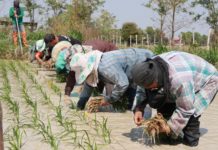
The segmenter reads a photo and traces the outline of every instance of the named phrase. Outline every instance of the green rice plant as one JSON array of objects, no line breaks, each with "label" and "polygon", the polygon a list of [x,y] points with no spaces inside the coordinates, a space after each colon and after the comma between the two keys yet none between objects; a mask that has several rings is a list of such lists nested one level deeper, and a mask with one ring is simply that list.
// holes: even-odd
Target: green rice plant
[{"label": "green rice plant", "polygon": [[52,80],[51,80],[49,81],[48,82],[49,86],[55,93],[59,95],[60,93],[61,95],[61,90],[58,86],[54,84]]},{"label": "green rice plant", "polygon": [[8,149],[13,150],[20,150],[22,148],[23,144],[23,137],[24,131],[21,131],[19,126],[17,124],[12,130],[12,136],[11,134],[8,138],[10,147],[9,145]]},{"label": "green rice plant", "polygon": [[59,144],[56,138],[52,132],[51,128],[51,124],[49,118],[48,119],[48,125],[46,126],[43,121],[39,120],[40,124],[39,122],[39,132],[43,137],[46,142],[50,144],[51,148],[54,150],[58,150],[58,146]]},{"label": "green rice plant", "polygon": [[22,85],[22,96],[25,100],[27,104],[33,108],[35,107],[34,103],[31,98],[28,94],[26,84],[24,81],[21,81]]},{"label": "green rice plant", "polygon": [[55,107],[56,115],[57,116],[55,116],[58,123],[62,126],[64,125],[64,119],[62,113],[62,108],[59,104],[59,106]]},{"label": "green rice plant", "polygon": [[38,113],[38,109],[37,102],[34,103],[34,104],[32,116],[31,118],[32,122],[34,128],[38,128],[39,124],[38,121],[39,123],[40,118],[40,114]]},{"label": "green rice plant", "polygon": [[[84,131],[85,138],[84,142],[86,150],[98,150],[97,143],[96,145],[95,140],[91,141],[90,137],[87,131],[85,129]],[[84,139],[83,137],[82,139]]]},{"label": "green rice plant", "polygon": [[105,142],[105,143],[110,144],[111,142],[111,137],[110,139],[111,131],[107,126],[107,123],[108,119],[104,117],[102,117],[103,121],[102,119],[102,124],[100,124],[100,127],[102,132],[102,136]]},{"label": "green rice plant", "polygon": [[19,79],[19,75],[18,71],[15,66],[14,61],[10,61],[9,63],[9,67],[11,71],[15,73],[15,77]]}]

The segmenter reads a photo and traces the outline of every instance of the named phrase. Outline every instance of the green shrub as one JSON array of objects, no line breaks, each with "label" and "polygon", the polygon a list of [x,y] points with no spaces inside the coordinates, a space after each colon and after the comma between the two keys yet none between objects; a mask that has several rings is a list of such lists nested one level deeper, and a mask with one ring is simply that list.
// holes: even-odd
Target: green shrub
[{"label": "green shrub", "polygon": [[212,64],[216,64],[218,61],[218,49],[216,48],[210,48],[209,50],[200,48],[196,48],[188,51],[191,52],[189,53],[195,54],[201,57],[206,60]]},{"label": "green shrub", "polygon": [[44,37],[46,33],[46,32],[42,30],[37,30],[39,31],[31,32],[27,33],[27,40],[30,41],[36,41],[42,39],[44,39]]},{"label": "green shrub", "polygon": [[169,51],[165,45],[159,44],[156,46],[155,45],[154,52],[154,53],[158,55]]},{"label": "green shrub", "polygon": [[81,32],[74,30],[72,30],[68,32],[68,36],[69,36],[78,40],[81,41],[83,40],[83,37]]}]

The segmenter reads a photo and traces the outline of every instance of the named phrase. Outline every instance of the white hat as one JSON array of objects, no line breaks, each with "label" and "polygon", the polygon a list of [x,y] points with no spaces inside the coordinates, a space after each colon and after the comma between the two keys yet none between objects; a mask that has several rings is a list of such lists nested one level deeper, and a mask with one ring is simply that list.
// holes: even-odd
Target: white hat
[{"label": "white hat", "polygon": [[46,45],[43,39],[41,40],[36,41],[36,45],[35,43],[36,46],[36,50],[40,52],[43,52],[41,51],[45,50]]}]

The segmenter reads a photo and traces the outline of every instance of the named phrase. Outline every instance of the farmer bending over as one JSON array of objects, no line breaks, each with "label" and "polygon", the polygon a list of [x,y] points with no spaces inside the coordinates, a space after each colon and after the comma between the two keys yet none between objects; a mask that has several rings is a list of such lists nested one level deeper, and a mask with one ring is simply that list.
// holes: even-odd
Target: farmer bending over
[{"label": "farmer bending over", "polygon": [[197,146],[199,141],[200,133],[199,129],[200,125],[199,119],[204,110],[206,109],[213,100],[218,90],[218,73],[215,67],[203,59],[197,56],[188,53],[172,51],[172,52],[165,53],[146,61],[139,63],[133,67],[132,72],[134,82],[138,85],[134,104],[136,105],[134,112],[135,112],[134,117],[135,122],[137,125],[141,125],[144,107],[148,104],[153,108],[157,109],[167,120],[168,128],[159,131],[168,134],[172,138],[177,138],[182,135],[182,140],[184,144],[191,146]]},{"label": "farmer bending over", "polygon": [[39,64],[42,65],[44,64],[43,58],[45,55],[46,51],[45,47],[46,49],[46,47],[45,43],[43,39],[36,41],[34,45],[30,48],[30,52],[31,58],[30,57],[31,61],[30,59],[31,62],[35,60],[36,59]]},{"label": "farmer bending over", "polygon": [[109,83],[115,85],[111,95],[104,96],[104,100],[102,100],[100,105],[103,106],[121,100],[125,93],[127,94],[128,98],[128,109],[131,109],[133,101],[135,94],[135,85],[133,84],[132,75],[131,71],[134,65],[140,62],[144,61],[148,58],[152,58],[153,54],[152,52],[144,49],[137,49],[131,48],[133,49],[127,49],[119,50],[103,53],[99,51],[93,51],[86,54],[78,53],[73,56],[70,63],[70,69],[75,71],[76,79],[77,83],[80,84],[84,82],[84,87],[79,100],[77,104],[78,109],[84,109],[87,101],[91,95],[93,88],[97,86],[100,81],[104,83]]},{"label": "farmer bending over", "polygon": [[[75,85],[76,81],[75,76],[75,72],[70,70],[70,63],[71,59],[75,53],[85,53],[89,52],[93,50],[98,50],[102,52],[113,51],[111,50],[116,50],[117,48],[114,44],[107,41],[99,40],[88,40],[83,43],[83,45],[77,45],[79,44],[72,45],[68,42],[66,41],[62,41],[55,45],[52,51],[52,58],[54,62],[55,60],[55,66],[57,73],[62,73],[67,74],[66,84],[65,89],[65,93],[64,100],[65,104],[70,106],[72,102],[70,96],[71,93]],[[104,92],[103,91],[104,86],[106,86],[106,93],[109,94],[112,89],[111,90],[112,86],[109,84],[105,84],[101,82],[98,83],[98,88],[97,88],[100,93]]]}]

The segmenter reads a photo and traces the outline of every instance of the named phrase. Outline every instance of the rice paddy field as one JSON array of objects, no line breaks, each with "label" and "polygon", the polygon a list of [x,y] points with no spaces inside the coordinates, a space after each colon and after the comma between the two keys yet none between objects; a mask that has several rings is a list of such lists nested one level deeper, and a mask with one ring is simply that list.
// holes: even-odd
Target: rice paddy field
[{"label": "rice paddy field", "polygon": [[[0,96],[3,112],[4,148],[11,150],[75,150],[79,149],[90,150],[96,150],[100,149],[105,150],[122,150],[145,149],[165,150],[176,149],[194,149],[181,144],[175,145],[158,144],[156,145],[150,145],[148,141],[151,140],[143,135],[143,127],[138,127],[134,124],[132,112],[128,111],[124,113],[112,112],[89,113],[86,111],[77,111],[74,109],[70,109],[64,105],[63,101],[64,83],[57,83],[55,79],[55,72],[50,70],[43,69],[28,63],[29,62],[14,60],[0,60]],[[218,97],[216,97],[214,101],[207,111],[201,116],[201,135],[200,142],[197,149],[203,150],[208,149],[212,150],[217,149],[218,134],[217,125],[218,114],[217,110],[218,104]],[[76,87],[72,98],[76,104],[78,98],[78,88]]]}]

